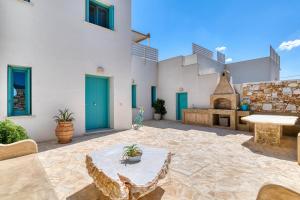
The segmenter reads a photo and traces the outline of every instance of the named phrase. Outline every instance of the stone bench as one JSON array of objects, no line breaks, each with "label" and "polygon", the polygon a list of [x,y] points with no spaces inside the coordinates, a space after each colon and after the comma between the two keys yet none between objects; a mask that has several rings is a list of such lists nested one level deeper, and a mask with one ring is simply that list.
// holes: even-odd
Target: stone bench
[{"label": "stone bench", "polygon": [[0,183],[0,200],[21,200],[25,199],[40,200],[44,200],[48,199],[55,200],[59,200],[52,185],[48,178],[44,168],[38,157],[38,154],[29,154],[31,155],[21,156],[16,158],[4,160],[0,161],[0,170],[1,174]]},{"label": "stone bench", "polygon": [[0,144],[0,170],[1,174],[0,185],[0,199],[12,200],[19,199],[49,199],[58,200],[55,191],[52,186],[42,165],[38,157],[38,149],[37,145],[35,141],[29,139],[10,144]]},{"label": "stone bench", "polygon": [[10,144],[0,144],[0,161],[3,160],[14,158],[31,154],[38,153],[38,148],[36,142],[33,140],[27,139],[29,140],[25,140],[17,142]]},{"label": "stone bench", "polygon": [[284,187],[279,185],[269,184],[268,185],[264,185],[260,190],[257,197],[257,200],[299,200],[300,198],[300,194],[296,192]]},{"label": "stone bench", "polygon": [[300,164],[300,134],[299,132],[297,139],[297,159],[299,166]]}]

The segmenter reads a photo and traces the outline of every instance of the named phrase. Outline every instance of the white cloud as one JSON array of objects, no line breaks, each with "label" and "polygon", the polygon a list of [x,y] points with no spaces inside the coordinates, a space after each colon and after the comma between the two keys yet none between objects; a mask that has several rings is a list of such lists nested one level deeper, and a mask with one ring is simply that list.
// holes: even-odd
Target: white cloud
[{"label": "white cloud", "polygon": [[300,46],[300,39],[295,39],[297,40],[286,41],[282,42],[279,47],[279,50],[283,51],[285,50],[289,51],[292,50],[292,49]]},{"label": "white cloud", "polygon": [[221,47],[217,47],[216,50],[217,51],[221,52],[225,52],[227,48],[228,47],[222,46]]},{"label": "white cloud", "polygon": [[234,60],[231,58],[227,58],[226,60],[226,64],[228,62],[232,62]]}]

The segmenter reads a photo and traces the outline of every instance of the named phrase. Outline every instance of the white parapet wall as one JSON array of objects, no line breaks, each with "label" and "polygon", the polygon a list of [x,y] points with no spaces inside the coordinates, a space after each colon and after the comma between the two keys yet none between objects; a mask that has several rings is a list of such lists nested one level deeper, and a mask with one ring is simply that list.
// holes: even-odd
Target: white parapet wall
[{"label": "white parapet wall", "polygon": [[[40,141],[54,139],[55,123],[52,118],[60,108],[68,107],[75,115],[75,135],[81,135],[85,133],[85,74],[110,77],[110,127],[116,129],[126,129],[131,127],[132,114],[130,97],[131,73],[131,1],[104,0],[115,7],[115,27],[114,31],[89,23],[85,21],[85,1],[48,1],[32,0],[30,4],[21,0],[0,0],[0,7],[0,101],[0,120],[5,119],[7,115],[7,66],[12,65],[32,67],[32,115],[28,116],[8,118],[26,128],[31,138]],[[100,73],[96,71],[100,67],[105,70]]]},{"label": "white parapet wall", "polygon": [[219,75],[220,69],[217,67],[213,73],[203,75],[199,75],[200,66],[198,64],[194,64],[183,67],[184,57],[182,56],[177,57],[166,60],[159,62],[158,73],[158,96],[166,101],[166,108],[168,113],[166,114],[165,119],[172,120],[176,120],[176,93],[184,92],[188,92],[188,107],[203,108],[209,108],[210,104],[210,95],[213,94],[219,79]]},{"label": "white parapet wall", "polygon": [[274,63],[270,57],[265,57],[261,58],[244,61],[228,64],[226,64],[226,69],[230,71],[230,73],[233,78],[233,83],[236,84],[251,82],[268,81],[279,80],[279,70],[280,72],[279,66],[278,66]]}]

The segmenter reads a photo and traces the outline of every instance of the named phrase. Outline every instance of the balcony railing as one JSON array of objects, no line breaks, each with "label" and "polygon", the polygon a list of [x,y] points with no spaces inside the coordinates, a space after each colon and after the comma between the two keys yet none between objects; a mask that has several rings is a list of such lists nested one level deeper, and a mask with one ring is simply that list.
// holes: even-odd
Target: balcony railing
[{"label": "balcony railing", "polygon": [[134,55],[145,59],[146,60],[155,61],[153,62],[158,62],[158,50],[154,48],[149,47],[141,44],[135,43],[133,43],[132,46],[132,55]]}]

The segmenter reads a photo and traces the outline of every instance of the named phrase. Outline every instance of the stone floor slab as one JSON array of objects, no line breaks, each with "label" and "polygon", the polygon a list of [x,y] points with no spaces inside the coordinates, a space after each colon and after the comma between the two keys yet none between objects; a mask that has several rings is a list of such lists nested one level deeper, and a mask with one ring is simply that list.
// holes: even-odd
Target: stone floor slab
[{"label": "stone floor slab", "polygon": [[91,193],[92,189],[84,189],[93,183],[87,172],[85,164],[85,155],[91,151],[98,150],[120,143],[137,143],[150,146],[167,148],[174,154],[170,166],[170,171],[167,177],[156,191],[143,198],[144,200],[189,199],[202,199],[255,200],[260,187],[267,183],[279,184],[300,192],[300,168],[296,161],[296,138],[283,138],[281,145],[276,147],[266,145],[254,144],[252,135],[245,132],[186,125],[169,121],[148,121],[140,131],[130,130],[105,134],[99,134],[76,138],[68,145],[61,145],[53,141],[39,144],[39,152],[38,157],[53,188],[57,197],[62,200],[71,197],[89,196],[78,193],[81,191],[89,191],[94,198],[95,195]]}]

